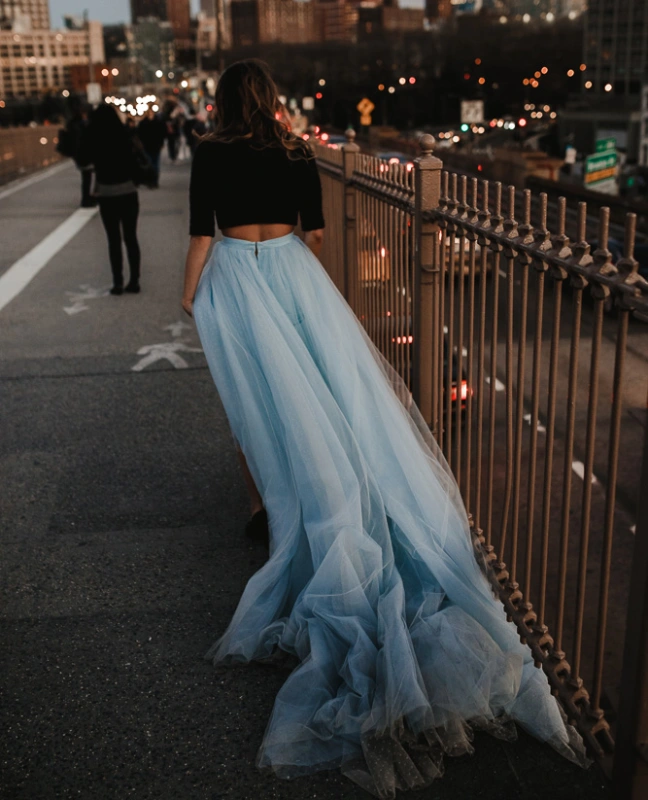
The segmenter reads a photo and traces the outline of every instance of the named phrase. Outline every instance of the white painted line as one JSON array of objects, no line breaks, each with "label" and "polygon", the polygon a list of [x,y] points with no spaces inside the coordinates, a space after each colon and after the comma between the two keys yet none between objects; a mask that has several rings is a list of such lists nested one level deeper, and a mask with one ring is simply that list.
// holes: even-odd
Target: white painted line
[{"label": "white painted line", "polygon": [[[572,464],[572,468],[576,475],[582,480],[584,480],[585,468],[583,463],[579,461],[573,461]],[[592,474],[591,479],[591,483],[594,484],[598,483],[598,480],[595,475]]]},{"label": "white painted line", "polygon": [[73,162],[70,159],[63,162],[44,169],[28,177],[19,179],[8,184],[5,187],[0,193],[0,200],[1,200],[17,192],[54,175],[70,167]]},{"label": "white painted line", "polygon": [[78,233],[97,212],[97,208],[79,208],[30,251],[11,266],[0,278],[0,310],[10,303],[60,250]]},{"label": "white painted line", "polygon": [[[495,378],[495,389],[498,393],[499,392],[505,391],[505,386],[499,379]],[[491,382],[491,378],[487,376],[485,379],[486,383],[490,384]]]}]

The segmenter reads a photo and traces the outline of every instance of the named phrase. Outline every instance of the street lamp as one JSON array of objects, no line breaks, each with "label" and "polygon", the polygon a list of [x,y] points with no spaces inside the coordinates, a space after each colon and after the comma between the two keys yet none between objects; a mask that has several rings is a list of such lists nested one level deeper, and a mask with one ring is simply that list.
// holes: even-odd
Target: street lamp
[{"label": "street lamp", "polygon": [[159,79],[161,79],[163,76],[163,71],[158,69],[155,73],[155,76]]}]

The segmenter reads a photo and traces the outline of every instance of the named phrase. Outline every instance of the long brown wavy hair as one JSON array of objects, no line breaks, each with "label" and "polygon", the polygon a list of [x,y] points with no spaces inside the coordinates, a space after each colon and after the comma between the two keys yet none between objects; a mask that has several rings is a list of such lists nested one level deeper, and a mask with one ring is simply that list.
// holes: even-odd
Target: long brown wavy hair
[{"label": "long brown wavy hair", "polygon": [[215,130],[203,138],[212,141],[227,143],[244,140],[249,141],[252,146],[259,149],[278,147],[284,148],[291,159],[312,158],[313,154],[305,141],[290,131],[285,116],[285,110],[279,99],[278,90],[267,65],[259,59],[246,59],[234,63],[223,72],[218,82],[215,94]]}]

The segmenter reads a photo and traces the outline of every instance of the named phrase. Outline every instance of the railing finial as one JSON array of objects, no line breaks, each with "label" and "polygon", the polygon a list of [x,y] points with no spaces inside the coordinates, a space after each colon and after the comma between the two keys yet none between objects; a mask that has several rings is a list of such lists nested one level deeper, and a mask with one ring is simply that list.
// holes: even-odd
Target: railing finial
[{"label": "railing finial", "polygon": [[345,130],[344,134],[347,140],[347,142],[352,143],[354,142],[356,137],[356,133],[354,129],[350,126]]},{"label": "railing finial", "polygon": [[423,134],[418,141],[419,147],[423,156],[428,156],[432,154],[434,148],[435,142],[434,137],[430,134]]}]

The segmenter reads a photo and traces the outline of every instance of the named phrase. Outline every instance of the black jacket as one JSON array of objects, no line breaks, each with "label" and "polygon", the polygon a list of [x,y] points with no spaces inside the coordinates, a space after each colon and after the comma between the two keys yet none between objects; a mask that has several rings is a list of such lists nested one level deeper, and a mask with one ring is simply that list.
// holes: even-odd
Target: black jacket
[{"label": "black jacket", "polygon": [[166,135],[166,124],[157,116],[152,119],[144,118],[139,124],[137,130],[137,134],[144,148],[147,152],[156,153],[162,149]]},{"label": "black jacket", "polygon": [[94,135],[90,125],[84,132],[81,141],[79,160],[80,166],[94,165],[97,183],[110,185],[124,183],[133,179],[136,173],[137,165],[135,154],[135,148],[141,145],[136,137],[131,136],[125,128],[118,135],[106,140],[106,137]]}]

